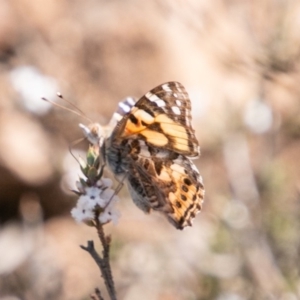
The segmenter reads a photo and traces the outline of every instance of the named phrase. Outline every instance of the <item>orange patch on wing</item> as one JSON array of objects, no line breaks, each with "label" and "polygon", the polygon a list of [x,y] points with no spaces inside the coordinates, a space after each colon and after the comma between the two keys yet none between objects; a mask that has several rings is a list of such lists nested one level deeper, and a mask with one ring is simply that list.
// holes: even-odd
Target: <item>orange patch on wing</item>
[{"label": "orange patch on wing", "polygon": [[159,176],[157,177],[161,180],[162,180],[166,182],[169,182],[173,179],[170,176],[166,167],[163,167]]},{"label": "orange patch on wing", "polygon": [[185,174],[184,169],[185,171],[184,167],[181,166],[176,163],[174,163],[169,167],[171,168],[173,172],[172,171],[172,176],[177,180],[178,180]]},{"label": "orange patch on wing", "polygon": [[176,195],[172,192],[171,191],[168,195],[168,197],[170,201],[172,204],[173,205],[175,205],[175,202],[177,199]]},{"label": "orange patch on wing", "polygon": [[136,121],[134,121],[129,118],[128,119],[126,122],[126,123],[123,135],[124,136],[138,133],[146,129],[147,126],[143,125],[142,122],[147,124],[147,125],[152,123],[154,122],[154,118],[149,114],[143,110],[139,109],[135,107],[136,108],[133,108],[130,114],[133,115]]},{"label": "orange patch on wing", "polygon": [[168,138],[162,133],[161,133],[151,130],[146,129],[142,131],[139,133],[147,139],[145,140],[155,146],[165,146],[168,142]]},{"label": "orange patch on wing", "polygon": [[184,126],[178,124],[171,119],[165,115],[162,114],[158,116],[155,119],[156,122],[160,123],[161,128],[164,133],[170,136],[172,136],[174,143],[174,148],[183,151],[189,151],[190,149],[188,143],[188,135],[186,130]]}]

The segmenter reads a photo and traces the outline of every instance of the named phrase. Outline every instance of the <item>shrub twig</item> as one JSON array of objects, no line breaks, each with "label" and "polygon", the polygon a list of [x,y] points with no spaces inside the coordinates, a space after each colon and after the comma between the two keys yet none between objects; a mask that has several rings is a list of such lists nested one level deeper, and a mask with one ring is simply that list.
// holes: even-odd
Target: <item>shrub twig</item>
[{"label": "shrub twig", "polygon": [[[103,279],[110,298],[112,300],[117,300],[115,288],[110,264],[110,257],[109,253],[110,249],[111,237],[105,235],[104,231],[103,226],[104,225],[99,222],[98,217],[94,219],[96,223],[95,226],[97,229],[98,236],[103,247],[102,254],[102,258],[95,249],[93,240],[87,242],[87,246],[79,246],[84,250],[88,252],[94,260],[98,266],[100,270]],[[97,295],[97,288],[96,291],[96,295],[100,300],[104,300],[103,299],[99,290]],[[93,299],[98,299],[93,296],[92,300]]]}]

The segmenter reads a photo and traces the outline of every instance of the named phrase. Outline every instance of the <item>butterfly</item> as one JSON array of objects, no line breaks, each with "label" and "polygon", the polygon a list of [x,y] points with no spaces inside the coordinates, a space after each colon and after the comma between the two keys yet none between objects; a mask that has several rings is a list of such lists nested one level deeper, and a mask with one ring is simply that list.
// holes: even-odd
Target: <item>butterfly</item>
[{"label": "butterfly", "polygon": [[204,196],[204,188],[202,179],[195,165],[191,159],[199,156],[200,150],[191,121],[191,103],[188,95],[183,85],[178,82],[167,82],[156,87],[135,102],[133,98],[128,98],[119,104],[119,108],[110,124],[113,129],[109,132],[98,124],[87,127],[81,125],[87,138],[93,143],[99,143],[105,160],[114,174],[121,182],[125,181],[131,196],[138,208],[147,213],[153,210],[163,213],[178,230],[192,225],[192,221],[201,209]]}]

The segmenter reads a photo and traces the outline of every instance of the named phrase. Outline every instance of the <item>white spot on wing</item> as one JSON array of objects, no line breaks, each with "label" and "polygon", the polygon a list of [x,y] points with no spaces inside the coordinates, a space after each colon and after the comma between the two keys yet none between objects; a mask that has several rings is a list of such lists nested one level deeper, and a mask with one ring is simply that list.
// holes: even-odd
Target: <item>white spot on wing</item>
[{"label": "white spot on wing", "polygon": [[160,99],[156,101],[156,104],[160,107],[164,107],[166,104],[164,100]]},{"label": "white spot on wing", "polygon": [[154,102],[160,107],[164,107],[166,105],[165,101],[160,98],[156,95],[151,93],[152,92],[148,92],[145,96],[152,102]]},{"label": "white spot on wing", "polygon": [[176,100],[177,107],[178,105],[180,107],[182,103],[181,102],[180,100]]},{"label": "white spot on wing", "polygon": [[156,103],[158,107],[162,107],[166,106],[166,105],[165,101],[161,99],[154,94],[153,94],[150,92],[149,92],[144,96],[147,98],[152,102],[155,102]]},{"label": "white spot on wing", "polygon": [[152,102],[157,102],[155,101],[160,100],[160,98],[154,94],[153,94],[150,92],[148,92],[145,96]]},{"label": "white spot on wing", "polygon": [[173,112],[177,115],[180,115],[181,113],[180,109],[176,106],[172,106],[171,108]]},{"label": "white spot on wing", "polygon": [[171,92],[172,91],[169,85],[170,84],[163,84],[162,87],[163,90],[169,92]]}]

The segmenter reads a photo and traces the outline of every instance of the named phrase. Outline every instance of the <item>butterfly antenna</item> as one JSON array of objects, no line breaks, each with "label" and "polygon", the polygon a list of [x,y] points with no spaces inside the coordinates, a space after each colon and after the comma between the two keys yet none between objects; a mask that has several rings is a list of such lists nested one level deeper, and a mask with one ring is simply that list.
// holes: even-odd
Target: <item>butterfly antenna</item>
[{"label": "butterfly antenna", "polygon": [[81,115],[87,119],[92,123],[92,122],[85,114],[82,110],[73,103],[70,101],[64,98],[62,94],[59,92],[57,92],[57,95],[58,97],[66,102],[79,112]]},{"label": "butterfly antenna", "polygon": [[71,109],[62,105],[59,104],[44,97],[41,98],[42,100],[47,102],[53,105],[54,106],[58,107],[64,110],[66,110],[75,114],[86,119],[87,120],[91,123],[93,123],[93,121],[84,114],[84,112],[71,102],[67,100],[63,97],[61,93],[58,92],[56,96],[65,101],[75,109]]}]

